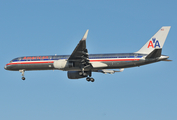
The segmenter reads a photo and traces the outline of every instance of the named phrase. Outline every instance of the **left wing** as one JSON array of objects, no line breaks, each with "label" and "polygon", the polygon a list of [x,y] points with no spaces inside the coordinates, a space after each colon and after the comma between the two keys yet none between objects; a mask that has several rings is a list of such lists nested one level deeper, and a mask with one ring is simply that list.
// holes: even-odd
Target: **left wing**
[{"label": "left wing", "polygon": [[90,67],[91,66],[89,62],[88,54],[88,50],[86,48],[86,41],[88,33],[89,30],[87,30],[84,35],[83,37],[78,44],[68,59],[68,61],[74,62],[74,66],[77,67],[81,67],[79,68],[83,69],[87,67]]}]

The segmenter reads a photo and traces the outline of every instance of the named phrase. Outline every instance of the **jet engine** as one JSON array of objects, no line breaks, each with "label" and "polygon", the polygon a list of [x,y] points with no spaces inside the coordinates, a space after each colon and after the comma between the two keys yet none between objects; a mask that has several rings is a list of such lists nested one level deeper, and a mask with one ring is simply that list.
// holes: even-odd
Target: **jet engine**
[{"label": "jet engine", "polygon": [[73,63],[68,61],[64,59],[55,61],[54,62],[53,64],[55,68],[60,69],[69,68],[73,67]]},{"label": "jet engine", "polygon": [[86,77],[89,75],[89,72],[84,72],[84,74],[83,76],[81,71],[68,71],[67,74],[68,78],[71,79],[78,79]]}]

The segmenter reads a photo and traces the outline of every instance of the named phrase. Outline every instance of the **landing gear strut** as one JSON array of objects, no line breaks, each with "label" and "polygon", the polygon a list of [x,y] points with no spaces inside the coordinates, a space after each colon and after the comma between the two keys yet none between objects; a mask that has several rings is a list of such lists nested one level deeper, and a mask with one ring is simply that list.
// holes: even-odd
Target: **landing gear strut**
[{"label": "landing gear strut", "polygon": [[86,79],[89,83],[90,81],[93,82],[95,81],[94,78],[91,78],[92,72],[90,71],[84,71],[84,66],[81,67],[81,71],[82,72],[78,73],[84,77],[88,77]]},{"label": "landing gear strut", "polygon": [[85,79],[89,82],[91,81],[92,82],[96,81],[93,79],[95,78],[91,78],[92,74],[90,70],[88,73],[89,73],[88,76],[90,76]]},{"label": "landing gear strut", "polygon": [[22,80],[25,80],[24,74],[25,70],[23,69],[24,70],[19,70],[20,73],[22,73]]}]

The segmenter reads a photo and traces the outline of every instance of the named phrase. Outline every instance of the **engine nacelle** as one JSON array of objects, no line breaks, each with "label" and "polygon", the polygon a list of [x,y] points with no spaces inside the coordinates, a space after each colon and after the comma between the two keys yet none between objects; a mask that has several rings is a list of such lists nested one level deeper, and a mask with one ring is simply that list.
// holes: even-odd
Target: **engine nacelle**
[{"label": "engine nacelle", "polygon": [[68,60],[63,59],[61,60],[54,61],[53,65],[54,65],[55,68],[60,69],[69,68],[73,67],[73,63],[66,61]]},{"label": "engine nacelle", "polygon": [[68,78],[71,79],[78,79],[82,78],[87,77],[88,74],[89,76],[89,72],[84,72],[85,76],[83,76],[81,71],[68,71],[67,74]]}]

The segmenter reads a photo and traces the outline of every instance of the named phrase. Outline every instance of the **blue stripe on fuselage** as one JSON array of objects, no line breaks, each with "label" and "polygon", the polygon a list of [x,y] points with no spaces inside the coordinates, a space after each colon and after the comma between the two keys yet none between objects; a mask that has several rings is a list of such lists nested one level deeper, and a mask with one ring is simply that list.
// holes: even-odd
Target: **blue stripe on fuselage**
[{"label": "blue stripe on fuselage", "polygon": [[[145,55],[144,54],[128,53],[124,53],[120,54],[91,54],[89,55],[89,59],[104,59],[119,58],[141,58]],[[12,60],[12,62],[28,61],[40,61],[42,60],[42,61],[55,60],[64,59],[68,59],[69,57],[69,55],[57,55],[53,56],[49,55],[51,56],[45,56],[44,59],[41,59],[44,57],[42,56],[31,56],[19,57]],[[33,59],[35,58],[41,58],[39,59]],[[45,58],[47,57],[48,59]],[[31,59],[26,59],[29,58]]]}]

